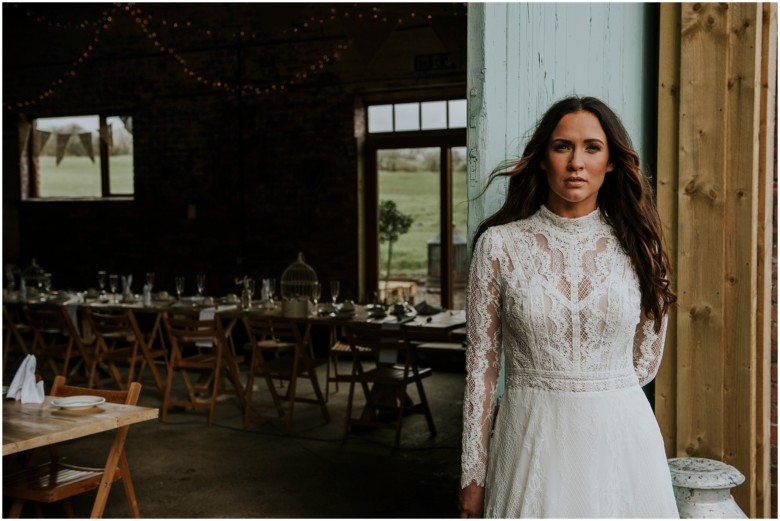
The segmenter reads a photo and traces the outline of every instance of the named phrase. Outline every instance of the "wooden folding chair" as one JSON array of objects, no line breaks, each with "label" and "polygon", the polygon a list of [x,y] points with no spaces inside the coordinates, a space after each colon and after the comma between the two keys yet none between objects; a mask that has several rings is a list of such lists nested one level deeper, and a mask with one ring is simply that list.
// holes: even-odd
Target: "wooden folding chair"
[{"label": "wooden folding chair", "polygon": [[[245,405],[244,388],[241,383],[238,366],[240,359],[226,339],[221,320],[217,317],[209,320],[188,316],[171,316],[166,311],[162,316],[169,342],[168,371],[161,416],[163,421],[167,421],[167,414],[170,407],[201,408],[208,409],[208,424],[212,425],[223,373],[227,376],[239,399],[242,411]],[[179,374],[184,382],[186,398],[180,399],[171,398],[175,374]],[[189,373],[198,373],[204,383],[205,398],[201,398]]]},{"label": "wooden folding chair", "polygon": [[[95,348],[94,357],[98,363],[92,366],[89,380],[92,384],[96,378],[97,365],[104,364],[120,389],[126,389],[131,381],[140,381],[144,369],[147,365],[157,387],[163,397],[165,390],[165,385],[155,364],[156,360],[166,361],[166,351],[161,348],[151,350],[146,336],[142,331],[132,309],[124,307],[110,307],[104,308],[86,307],[85,314],[89,325],[95,336]],[[123,377],[119,364],[127,366],[127,376]],[[135,373],[138,366],[138,374]]]},{"label": "wooden folding chair", "polygon": [[[326,373],[326,386],[325,397],[326,403],[329,399],[330,384],[334,383],[334,393],[339,391],[339,383],[349,383],[351,380],[351,374],[339,374],[338,368],[340,360],[345,357],[351,360],[352,354],[349,343],[339,339],[337,329],[338,326],[331,326],[330,345],[328,351],[328,355]],[[358,351],[363,355],[370,355],[371,349],[361,346],[357,346]]]},{"label": "wooden folding chair", "polygon": [[[38,369],[43,375],[44,365],[48,365],[55,376],[61,375],[72,378],[78,368],[83,366],[84,372],[84,378],[88,381],[94,362],[94,347],[85,344],[79,331],[72,319],[67,307],[59,304],[29,303],[23,307],[29,325],[33,332],[32,353],[38,357],[39,363]],[[73,360],[75,365],[71,367]]]},{"label": "wooden folding chair", "polygon": [[[248,427],[250,416],[255,416],[263,420],[284,420],[286,432],[292,432],[294,407],[296,402],[318,404],[326,422],[330,421],[328,409],[317,379],[316,364],[312,354],[305,349],[304,336],[293,321],[280,318],[258,317],[244,316],[243,321],[249,340],[247,347],[252,351],[246,391],[244,427]],[[253,387],[255,377],[265,379],[273,404],[254,404],[253,399]],[[298,385],[299,378],[308,378],[316,398],[301,397]],[[287,389],[284,394],[280,394],[273,380],[287,382]],[[259,409],[274,409],[277,415],[273,418],[260,413]],[[286,408],[283,402],[287,402]]]},{"label": "wooden folding chair", "polygon": [[18,367],[15,363],[13,368],[9,368],[9,358],[18,358],[21,363],[25,356],[31,353],[32,339],[32,331],[30,327],[26,322],[21,305],[16,303],[3,303],[3,359],[2,363],[3,371],[3,383],[9,383],[5,380],[12,378],[12,377]]},{"label": "wooden folding chair", "polygon": [[[49,503],[68,499],[82,493],[98,490],[90,517],[101,517],[107,501],[111,485],[118,480],[122,480],[132,516],[139,519],[140,514],[124,448],[128,432],[129,426],[118,428],[104,468],[94,468],[77,466],[55,457],[52,461],[34,466],[3,477],[3,496],[16,499],[9,510],[9,517],[19,517],[26,501]],[[64,376],[60,375],[55,378],[50,395],[60,397],[82,395],[101,396],[109,402],[136,406],[141,389],[141,384],[137,382],[131,383],[126,391],[101,390],[70,386],[65,384],[66,380]],[[71,505],[66,501],[64,506],[69,517],[74,517]],[[111,475],[105,476],[105,468],[115,469]]]},{"label": "wooden folding chair", "polygon": [[[394,447],[399,447],[404,417],[411,414],[421,414],[425,416],[431,437],[437,435],[431,412],[423,387],[422,380],[431,374],[431,369],[419,369],[415,343],[407,340],[399,325],[360,323],[349,323],[345,328],[353,357],[352,379],[348,398],[344,438],[348,436],[354,426],[362,426],[395,429]],[[363,389],[366,401],[360,417],[353,417],[352,411],[356,383]],[[374,366],[368,369],[364,368],[365,353],[357,348],[366,347],[370,349],[375,359]],[[418,397],[416,403],[406,390],[412,383],[416,386]]]}]

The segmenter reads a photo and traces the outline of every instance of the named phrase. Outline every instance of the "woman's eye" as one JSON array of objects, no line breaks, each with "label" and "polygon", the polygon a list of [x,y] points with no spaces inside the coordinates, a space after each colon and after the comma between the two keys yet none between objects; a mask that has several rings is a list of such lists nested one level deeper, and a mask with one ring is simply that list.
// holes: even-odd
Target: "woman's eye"
[{"label": "woman's eye", "polygon": [[568,144],[564,143],[559,143],[554,146],[554,150],[558,151],[562,151],[567,150],[571,147]]},{"label": "woman's eye", "polygon": [[601,150],[601,147],[597,145],[588,145],[587,148],[588,152],[589,151],[597,152]]}]

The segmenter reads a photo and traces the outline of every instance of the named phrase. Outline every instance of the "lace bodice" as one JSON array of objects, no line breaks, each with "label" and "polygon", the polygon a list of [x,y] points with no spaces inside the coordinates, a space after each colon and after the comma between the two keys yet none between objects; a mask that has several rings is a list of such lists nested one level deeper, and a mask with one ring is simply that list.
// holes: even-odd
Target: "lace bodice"
[{"label": "lace bodice", "polygon": [[464,400],[464,421],[461,486],[474,482],[484,486],[490,432],[494,413],[503,352],[505,361],[507,390],[517,387],[538,387],[554,391],[575,392],[601,391],[645,384],[654,378],[661,358],[666,325],[665,317],[660,333],[655,333],[653,319],[647,319],[641,311],[639,283],[631,263],[610,226],[603,220],[598,210],[581,218],[562,218],[543,206],[528,219],[489,228],[479,239],[474,249],[468,287],[467,312],[467,382]]}]

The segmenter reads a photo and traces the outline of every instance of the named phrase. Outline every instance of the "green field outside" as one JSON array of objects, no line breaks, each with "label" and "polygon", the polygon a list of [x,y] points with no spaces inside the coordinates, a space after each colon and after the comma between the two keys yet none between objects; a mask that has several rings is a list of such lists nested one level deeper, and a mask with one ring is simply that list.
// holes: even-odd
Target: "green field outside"
[{"label": "green field outside", "polygon": [[[94,163],[86,156],[67,156],[57,166],[55,156],[39,156],[40,172],[40,184],[40,197],[101,197],[100,170],[99,158]],[[133,174],[133,160],[132,155],[111,156],[109,166],[111,189],[112,194],[128,195],[134,193]]]},{"label": "green field outside", "polygon": [[[380,200],[392,200],[396,202],[399,211],[413,217],[414,221],[408,233],[402,236],[394,245],[391,272],[391,277],[406,277],[419,279],[427,274],[428,242],[439,234],[439,188],[440,180],[438,171],[399,172],[379,171],[379,188]],[[453,173],[453,221],[457,233],[466,240],[467,237],[467,186],[465,169]],[[387,266],[387,244],[380,244],[380,279],[384,279]]]}]

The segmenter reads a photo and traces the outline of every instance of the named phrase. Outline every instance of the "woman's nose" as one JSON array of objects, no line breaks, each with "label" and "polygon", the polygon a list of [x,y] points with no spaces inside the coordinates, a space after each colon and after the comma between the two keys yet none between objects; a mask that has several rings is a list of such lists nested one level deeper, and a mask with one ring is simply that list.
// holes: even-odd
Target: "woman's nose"
[{"label": "woman's nose", "polygon": [[584,166],[582,159],[582,153],[579,149],[575,148],[572,152],[570,158],[569,164],[569,168],[574,171],[581,170]]}]

